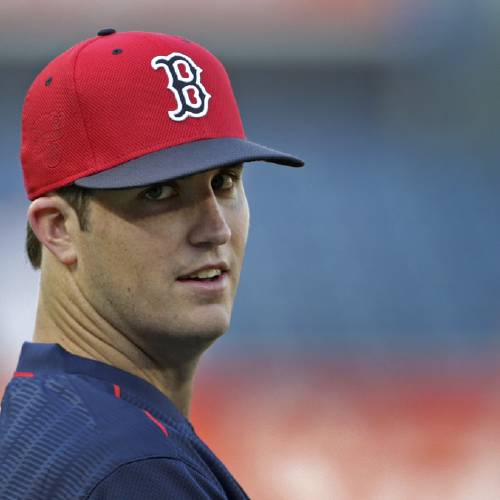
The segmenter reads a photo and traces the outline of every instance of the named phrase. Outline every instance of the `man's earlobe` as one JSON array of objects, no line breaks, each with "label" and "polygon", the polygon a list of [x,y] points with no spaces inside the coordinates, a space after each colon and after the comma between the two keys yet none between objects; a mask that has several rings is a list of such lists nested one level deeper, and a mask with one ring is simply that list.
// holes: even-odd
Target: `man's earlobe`
[{"label": "man's earlobe", "polygon": [[46,247],[62,264],[69,265],[75,264],[77,260],[77,256],[73,241],[68,230],[68,216],[70,213],[69,207],[61,198],[45,196],[35,199],[29,206],[27,215],[29,223],[34,233],[42,245]]}]

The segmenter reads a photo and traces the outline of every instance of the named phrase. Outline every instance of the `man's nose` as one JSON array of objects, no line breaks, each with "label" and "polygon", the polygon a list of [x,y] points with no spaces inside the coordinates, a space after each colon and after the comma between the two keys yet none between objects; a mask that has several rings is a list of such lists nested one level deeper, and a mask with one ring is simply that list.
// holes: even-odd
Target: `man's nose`
[{"label": "man's nose", "polygon": [[195,216],[195,221],[188,236],[192,245],[210,245],[208,246],[222,245],[228,242],[231,237],[231,229],[227,223],[224,211],[214,193],[212,193],[196,203]]}]

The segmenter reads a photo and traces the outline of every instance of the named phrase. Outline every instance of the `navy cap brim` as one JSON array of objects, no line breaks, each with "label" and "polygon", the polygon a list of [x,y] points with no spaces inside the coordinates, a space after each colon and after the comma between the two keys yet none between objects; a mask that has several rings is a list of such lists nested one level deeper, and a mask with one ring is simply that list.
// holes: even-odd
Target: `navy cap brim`
[{"label": "navy cap brim", "polygon": [[84,188],[109,189],[145,186],[209,170],[239,163],[260,160],[292,167],[304,167],[304,162],[296,157],[261,145],[250,141],[236,138],[218,138],[191,142],[147,154],[93,175],[78,179],[73,183]]}]

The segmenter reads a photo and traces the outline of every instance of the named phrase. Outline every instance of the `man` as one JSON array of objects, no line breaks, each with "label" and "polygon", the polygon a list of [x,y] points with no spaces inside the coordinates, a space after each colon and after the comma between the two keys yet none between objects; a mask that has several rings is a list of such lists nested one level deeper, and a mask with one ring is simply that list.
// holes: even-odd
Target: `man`
[{"label": "man", "polygon": [[194,374],[202,353],[228,329],[248,236],[249,212],[242,179],[243,162],[263,160],[290,166],[303,166],[302,160],[246,140],[230,82],[222,64],[204,48],[178,36],[144,32],[118,32],[109,28],[65,51],[42,70],[29,89],[23,106],[21,157],[26,190],[29,198],[27,249],[33,267],[41,269],[39,301],[33,342],[24,342],[15,375],[5,391],[0,418],[0,499],[233,499],[248,498],[234,478],[196,434],[188,419]]}]

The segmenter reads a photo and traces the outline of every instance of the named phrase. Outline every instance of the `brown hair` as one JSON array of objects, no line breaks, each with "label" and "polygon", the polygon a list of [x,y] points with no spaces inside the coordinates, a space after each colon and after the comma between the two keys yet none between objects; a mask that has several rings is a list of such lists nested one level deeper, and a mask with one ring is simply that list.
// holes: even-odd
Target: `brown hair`
[{"label": "brown hair", "polygon": [[[65,200],[75,211],[78,218],[79,225],[81,230],[86,231],[89,229],[88,211],[88,203],[91,196],[91,190],[74,185],[69,185],[53,191]],[[40,269],[42,254],[42,246],[32,229],[28,220],[27,224],[26,245],[26,251],[30,262],[34,270]]]}]

